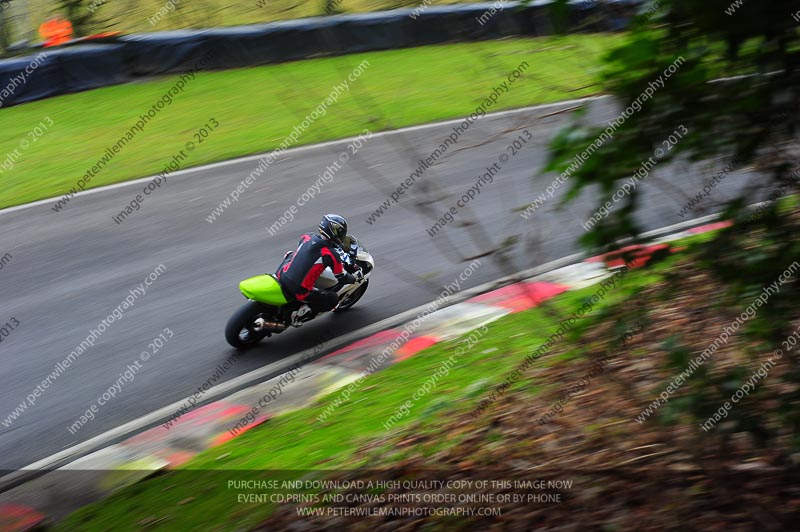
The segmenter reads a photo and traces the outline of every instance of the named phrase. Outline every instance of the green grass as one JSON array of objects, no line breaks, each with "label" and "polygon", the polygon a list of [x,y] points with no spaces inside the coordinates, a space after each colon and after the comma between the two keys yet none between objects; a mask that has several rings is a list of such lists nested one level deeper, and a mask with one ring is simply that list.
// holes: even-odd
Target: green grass
[{"label": "green grass", "polygon": [[[311,407],[277,417],[223,445],[200,454],[177,472],[171,472],[127,488],[105,500],[78,511],[55,528],[60,531],[140,530],[146,522],[146,530],[246,530],[263,520],[274,510],[270,504],[236,503],[236,490],[227,489],[227,481],[244,479],[321,478],[326,470],[391,467],[414,449],[414,445],[399,449],[386,440],[387,435],[430,436],[427,441],[438,440],[435,451],[454,445],[461,436],[441,433],[441,419],[467,415],[558,327],[558,321],[541,307],[505,317],[490,324],[478,344],[459,358],[456,365],[436,383],[436,388],[413,404],[409,414],[387,432],[382,425],[452,354],[462,339],[438,344],[405,361],[372,375],[352,394],[351,398],[322,423],[316,419],[339,392],[334,392]],[[589,328],[603,321],[611,308],[623,306],[627,299],[662,276],[675,260],[674,255],[649,270],[633,270],[575,327],[573,336],[579,336]],[[557,316],[568,316],[597,291],[595,286],[560,295],[547,305]],[[536,371],[563,358],[544,355],[511,388],[531,393],[559,383],[537,382]],[[351,458],[356,450],[369,448],[366,461]],[[574,345],[574,340],[564,336],[563,344]],[[492,407],[482,415],[492,416]]]},{"label": "green grass", "polygon": [[[270,150],[278,145],[362,60],[370,61],[365,71],[327,112],[300,136],[297,145],[356,135],[365,128],[375,131],[463,116],[473,112],[494,87],[502,83],[509,72],[526,60],[531,67],[490,110],[494,111],[585,96],[599,92],[597,67],[604,52],[624,41],[623,35],[576,35],[434,46],[310,60],[253,68],[200,74],[167,106],[90,182],[90,188],[157,173],[213,117],[221,126],[190,153],[184,167]],[[33,128],[48,117],[55,124],[20,154],[13,169],[0,172],[0,208],[65,194],[127,130],[175,84],[177,76],[154,81],[127,84],[39,101],[2,110],[4,123],[0,138],[0,163],[28,137]]]}]

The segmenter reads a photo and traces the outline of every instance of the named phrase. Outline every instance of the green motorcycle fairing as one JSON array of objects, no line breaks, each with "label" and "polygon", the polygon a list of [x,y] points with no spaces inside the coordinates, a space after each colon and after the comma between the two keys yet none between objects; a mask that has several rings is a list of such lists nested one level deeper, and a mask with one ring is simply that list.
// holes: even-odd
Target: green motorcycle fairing
[{"label": "green motorcycle fairing", "polygon": [[244,296],[250,299],[271,305],[279,306],[286,305],[288,302],[284,295],[278,282],[274,276],[265,274],[252,277],[240,282],[239,286],[240,290]]}]

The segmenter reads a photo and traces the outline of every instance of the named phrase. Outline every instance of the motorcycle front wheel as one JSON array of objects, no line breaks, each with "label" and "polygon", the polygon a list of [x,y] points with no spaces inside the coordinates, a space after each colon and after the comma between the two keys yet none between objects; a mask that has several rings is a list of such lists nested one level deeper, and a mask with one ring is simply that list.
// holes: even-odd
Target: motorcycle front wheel
[{"label": "motorcycle front wheel", "polygon": [[350,308],[358,301],[359,301],[366,291],[369,283],[369,279],[366,279],[363,284],[350,294],[341,301],[334,310],[334,312],[341,312],[346,310]]},{"label": "motorcycle front wheel", "polygon": [[267,335],[267,331],[254,331],[255,321],[264,311],[263,305],[254,301],[249,301],[235,312],[228,321],[225,330],[225,337],[228,343],[233,347],[239,349],[244,349],[252,347],[257,344]]}]

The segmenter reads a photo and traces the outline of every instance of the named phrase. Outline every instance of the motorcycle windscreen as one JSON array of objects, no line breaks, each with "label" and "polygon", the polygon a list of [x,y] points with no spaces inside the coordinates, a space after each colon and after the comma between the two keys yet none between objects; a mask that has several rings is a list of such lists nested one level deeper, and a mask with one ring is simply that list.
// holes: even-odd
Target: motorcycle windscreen
[{"label": "motorcycle windscreen", "polygon": [[243,295],[249,299],[272,305],[282,306],[288,303],[277,280],[272,275],[259,275],[240,282],[239,287]]}]

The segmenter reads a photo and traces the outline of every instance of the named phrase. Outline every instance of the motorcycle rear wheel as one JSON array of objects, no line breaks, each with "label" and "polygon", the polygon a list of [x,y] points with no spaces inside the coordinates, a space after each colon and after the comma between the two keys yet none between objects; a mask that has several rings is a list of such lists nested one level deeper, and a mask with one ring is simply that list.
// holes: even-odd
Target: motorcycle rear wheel
[{"label": "motorcycle rear wheel", "polygon": [[235,312],[228,321],[225,328],[225,337],[227,342],[233,347],[239,349],[246,349],[252,347],[260,342],[267,335],[267,331],[255,331],[253,327],[256,319],[264,312],[264,308],[263,304],[253,301],[249,301]]}]

